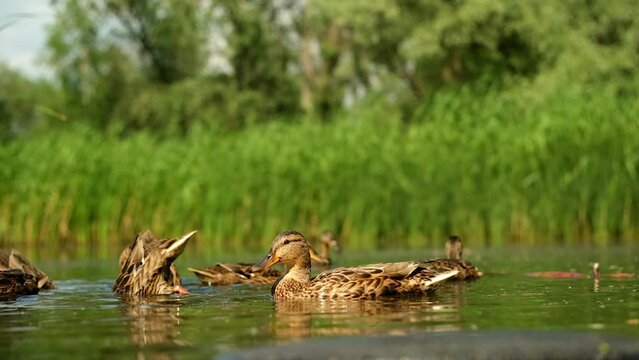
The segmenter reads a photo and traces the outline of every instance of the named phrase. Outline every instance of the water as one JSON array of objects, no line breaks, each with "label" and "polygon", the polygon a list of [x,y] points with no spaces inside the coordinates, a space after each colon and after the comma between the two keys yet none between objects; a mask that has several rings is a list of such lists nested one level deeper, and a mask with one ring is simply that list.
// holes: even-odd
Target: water
[{"label": "water", "polygon": [[[177,261],[186,285],[191,292],[189,296],[157,298],[154,302],[126,303],[110,292],[116,266],[110,262],[73,261],[64,263],[46,262],[37,265],[50,274],[58,286],[57,290],[20,298],[12,302],[0,302],[0,345],[3,353],[8,349],[9,358],[126,358],[155,359],[207,358],[254,346],[282,343],[320,337],[371,334],[388,334],[400,336],[419,332],[464,331],[503,329],[569,330],[630,336],[639,339],[639,279],[609,279],[604,276],[597,289],[592,278],[564,279],[528,277],[527,272],[559,270],[588,272],[594,260],[602,263],[602,272],[639,272],[639,248],[594,249],[573,251],[566,249],[511,249],[474,251],[466,255],[487,274],[478,281],[445,284],[434,297],[369,301],[340,301],[273,303],[268,286],[252,286],[200,287],[193,276],[185,269],[187,265],[204,265],[211,262],[186,253]],[[339,264],[372,262],[415,258],[409,253],[387,252],[346,257],[345,253],[336,257]]]}]

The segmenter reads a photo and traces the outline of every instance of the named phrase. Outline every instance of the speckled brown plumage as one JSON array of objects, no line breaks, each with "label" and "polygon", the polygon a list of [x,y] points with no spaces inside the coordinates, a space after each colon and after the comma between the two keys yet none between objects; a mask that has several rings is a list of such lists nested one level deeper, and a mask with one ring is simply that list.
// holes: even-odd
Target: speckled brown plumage
[{"label": "speckled brown plumage", "polygon": [[36,279],[32,275],[24,273],[23,271],[16,269],[10,269],[8,270],[0,270],[0,300],[10,300],[20,296],[27,295],[37,294],[39,290]]},{"label": "speckled brown plumage", "polygon": [[462,259],[463,249],[463,243],[460,237],[452,235],[447,241],[446,244],[447,259],[437,259],[425,260],[426,266],[438,271],[458,270],[459,271],[455,277],[451,278],[451,280],[470,280],[479,278],[480,276],[478,269],[469,262]]},{"label": "speckled brown plumage", "polygon": [[181,285],[181,281],[173,262],[183,251],[189,239],[194,235],[195,231],[189,233],[179,238],[157,240],[151,232],[147,230],[137,236],[132,244],[124,250],[119,260],[120,272],[113,286],[113,291],[122,294],[138,296],[145,296],[180,293],[187,292]]},{"label": "speckled brown plumage", "polygon": [[[202,284],[212,286],[216,286],[236,284],[273,284],[283,275],[280,271],[273,269],[264,269],[260,271],[250,272],[248,270],[252,264],[244,263],[219,263],[214,266],[200,269],[194,268],[187,269],[192,272],[198,277]],[[333,233],[329,231],[324,231],[320,237],[320,253],[309,247],[310,255],[312,263],[325,267],[331,264],[330,249],[334,249],[339,250],[338,244]]]},{"label": "speckled brown plumage", "polygon": [[248,271],[252,264],[244,263],[219,263],[212,267],[201,269],[189,268],[188,270],[193,272],[200,280],[203,284],[211,286],[237,284],[241,283],[252,284],[273,284],[282,274],[278,271],[274,269],[267,269],[258,272],[252,273]]},{"label": "speckled brown plumage", "polygon": [[275,299],[296,299],[329,298],[355,299],[374,298],[388,296],[425,294],[434,291],[442,281],[457,274],[458,270],[439,272],[425,266],[422,261],[372,264],[354,267],[343,267],[325,271],[319,274],[314,279],[310,278],[310,263],[309,246],[302,234],[296,231],[285,231],[277,236],[273,241],[270,252],[263,261],[255,265],[255,269],[267,268],[279,262],[283,262],[291,270],[274,285],[272,291]]},{"label": "speckled brown plumage", "polygon": [[17,269],[31,276],[35,280],[39,290],[44,290],[55,289],[56,287],[49,278],[48,275],[41,271],[30,263],[15,249],[9,250],[0,250],[0,270],[8,270]]}]

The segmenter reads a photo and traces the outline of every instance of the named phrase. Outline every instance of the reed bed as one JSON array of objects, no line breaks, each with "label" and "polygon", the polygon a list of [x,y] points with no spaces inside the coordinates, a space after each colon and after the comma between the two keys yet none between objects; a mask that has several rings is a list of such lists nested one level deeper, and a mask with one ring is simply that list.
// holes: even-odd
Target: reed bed
[{"label": "reed bed", "polygon": [[47,130],[2,145],[0,149],[0,239],[4,245],[82,256],[110,257],[139,231],[149,227],[161,236],[177,235],[198,228],[200,236],[189,249],[205,254],[234,253],[264,250],[276,232],[294,227],[313,237],[325,228],[337,231],[348,250],[440,246],[446,234],[458,233],[476,245],[586,243],[599,245],[636,242],[639,232],[639,102],[608,92],[565,94],[539,103],[518,101],[489,91],[480,95],[463,91],[439,93],[423,106],[409,126],[402,122],[398,113],[375,106],[351,112],[324,124],[305,119],[294,122],[274,122],[231,133],[195,127],[188,135],[160,139],[144,132],[124,136],[109,135],[71,123],[64,128]]}]

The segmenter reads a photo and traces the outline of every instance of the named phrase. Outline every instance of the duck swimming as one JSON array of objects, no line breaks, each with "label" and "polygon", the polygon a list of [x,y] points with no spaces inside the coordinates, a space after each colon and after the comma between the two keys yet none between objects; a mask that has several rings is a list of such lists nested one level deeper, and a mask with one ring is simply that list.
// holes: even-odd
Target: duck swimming
[{"label": "duck swimming", "polygon": [[41,271],[31,264],[15,249],[9,250],[0,250],[0,299],[13,299],[23,295],[31,295],[36,294],[41,290],[55,289],[55,286],[44,272]]},{"label": "duck swimming", "polygon": [[329,270],[320,273],[314,278],[310,278],[311,262],[309,251],[310,247],[302,234],[296,231],[284,231],[275,237],[268,255],[259,263],[253,266],[250,270],[257,271],[268,268],[280,262],[284,263],[290,270],[273,285],[272,292],[276,300],[281,299],[334,299],[341,298],[360,299],[402,295],[419,295],[433,292],[445,280],[456,275],[460,270],[454,270],[439,272],[430,268],[422,261],[413,261],[390,263],[371,264],[354,267],[342,267]]},{"label": "duck swimming", "polygon": [[4,270],[0,271],[0,300],[14,299],[20,296],[38,294],[39,289],[35,280],[32,276],[16,269]]},{"label": "duck swimming", "polygon": [[151,232],[147,230],[137,236],[131,245],[124,250],[120,258],[120,272],[113,286],[112,290],[117,293],[127,295],[144,296],[178,294],[188,294],[187,290],[183,287],[177,270],[173,263],[183,251],[188,241],[197,231],[193,231],[179,238],[160,240],[156,239]]},{"label": "duck swimming", "polygon": [[[283,275],[280,271],[272,268],[250,271],[249,268],[254,264],[246,263],[217,263],[216,265],[206,268],[188,268],[188,270],[193,272],[199,279],[203,285],[214,286],[219,286],[235,284],[273,284]],[[330,265],[331,261],[329,253],[329,248],[339,249],[337,242],[333,234],[326,230],[320,237],[321,255],[309,247],[310,255],[312,263],[324,266]]]},{"label": "duck swimming", "polygon": [[462,259],[463,247],[462,239],[458,236],[453,235],[449,237],[446,243],[446,247],[447,259],[441,259],[425,260],[426,264],[431,268],[438,271],[457,270],[459,271],[453,279],[458,280],[465,280],[478,279],[480,276],[478,269],[469,262]]},{"label": "duck swimming", "polygon": [[334,234],[330,231],[324,231],[320,236],[320,251],[319,253],[311,247],[311,259],[312,263],[324,266],[330,266],[332,262],[330,255],[330,250],[333,249],[339,251],[340,249],[336,238]]},{"label": "duck swimming", "polygon": [[48,275],[41,271],[30,263],[15,249],[11,249],[10,251],[6,250],[0,250],[0,271],[16,269],[32,276],[36,282],[39,290],[46,290],[55,289],[56,287],[49,278]]},{"label": "duck swimming", "polygon": [[281,272],[275,269],[266,269],[253,273],[249,272],[249,268],[253,265],[248,263],[219,263],[214,266],[207,268],[200,269],[192,268],[187,269],[193,272],[200,280],[202,284],[211,286],[222,285],[227,285],[243,283],[252,284],[272,284],[282,275]]}]

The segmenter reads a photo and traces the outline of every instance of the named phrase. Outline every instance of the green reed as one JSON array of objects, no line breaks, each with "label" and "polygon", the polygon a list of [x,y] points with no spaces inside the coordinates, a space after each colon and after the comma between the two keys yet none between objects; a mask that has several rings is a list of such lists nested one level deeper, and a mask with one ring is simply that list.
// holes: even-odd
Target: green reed
[{"label": "green reed", "polygon": [[397,113],[379,106],[354,111],[325,124],[303,119],[298,122],[275,122],[232,133],[200,128],[185,136],[159,139],[146,132],[120,137],[73,125],[38,133],[3,145],[0,149],[0,238],[5,244],[25,248],[40,248],[84,256],[107,256],[115,253],[141,229],[150,228],[160,236],[173,236],[198,228],[199,237],[188,250],[215,254],[265,250],[273,236],[281,230],[293,228],[312,236],[327,228],[337,231],[348,249],[439,246],[447,234],[458,233],[476,245],[582,243],[607,244],[636,241],[639,230],[639,104],[608,93],[564,95],[535,104],[488,92],[482,95],[462,91],[441,93],[430,100],[408,126],[403,123]]}]

